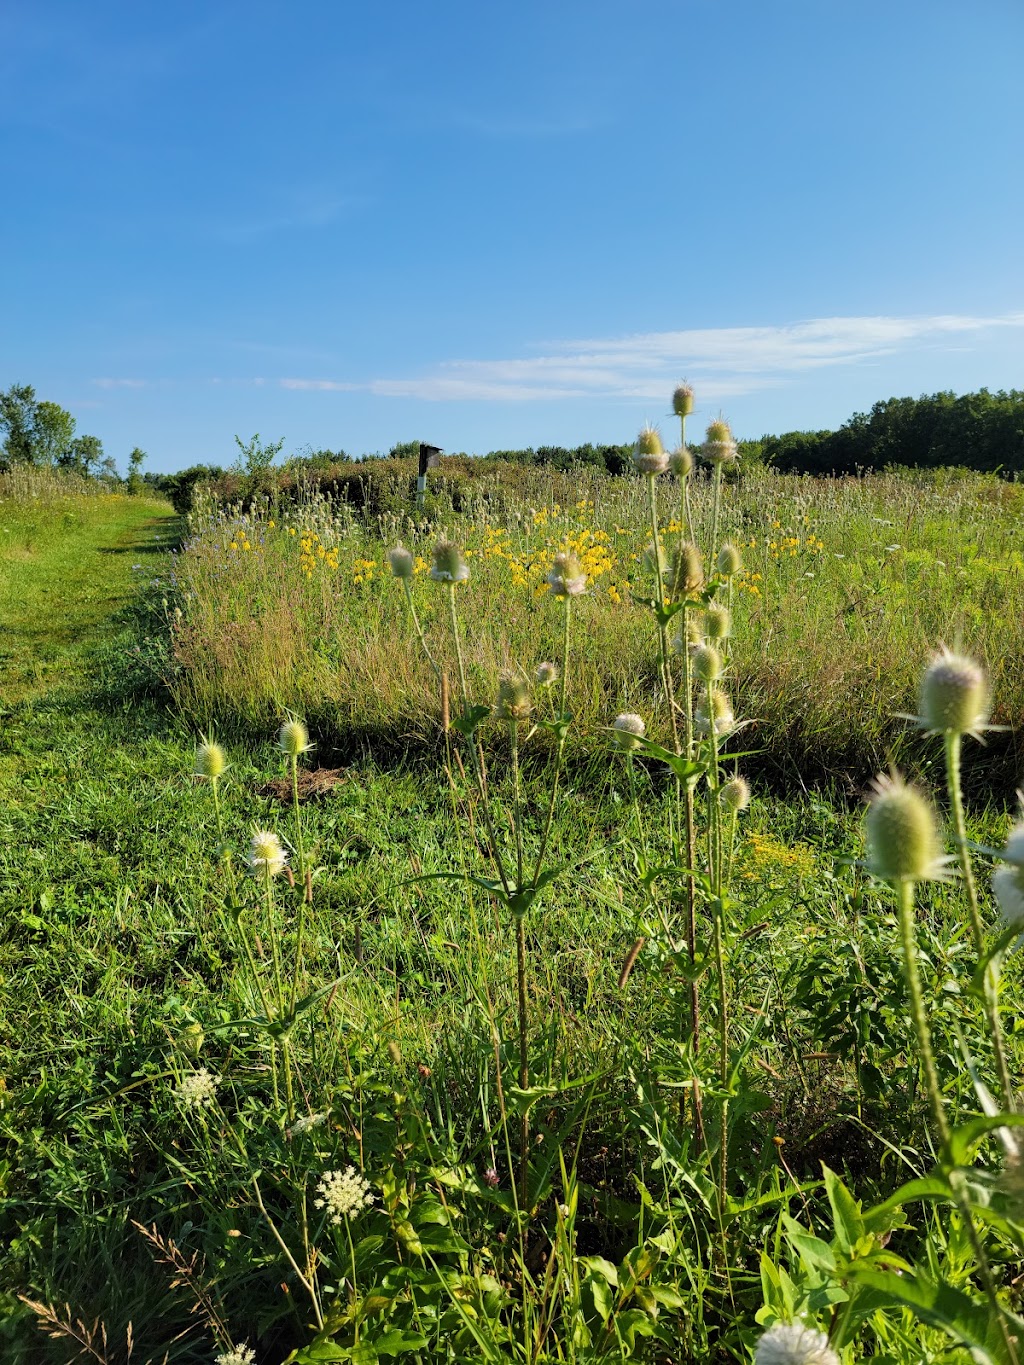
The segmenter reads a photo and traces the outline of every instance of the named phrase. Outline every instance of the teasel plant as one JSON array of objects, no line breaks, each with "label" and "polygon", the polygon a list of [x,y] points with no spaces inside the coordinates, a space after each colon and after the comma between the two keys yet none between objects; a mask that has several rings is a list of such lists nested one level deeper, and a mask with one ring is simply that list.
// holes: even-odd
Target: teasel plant
[{"label": "teasel plant", "polygon": [[[549,702],[550,715],[536,718],[532,688],[526,675],[509,670],[501,677],[494,705],[472,702],[469,693],[456,595],[459,584],[467,582],[470,570],[460,549],[446,540],[435,546],[430,577],[446,590],[448,619],[459,681],[462,711],[450,722],[465,742],[475,780],[476,793],[485,828],[487,856],[494,876],[482,877],[464,871],[429,874],[417,880],[443,879],[473,884],[505,906],[514,928],[518,1061],[519,1147],[516,1189],[524,1245],[530,1216],[529,1152],[530,1148],[529,1090],[531,1081],[526,918],[562,868],[546,866],[564,763],[567,736],[572,719],[568,708],[572,603],[586,592],[588,578],[576,554],[567,550],[556,554],[546,581],[552,598],[561,604],[561,665],[542,661],[535,673],[536,686],[551,691],[557,686],[560,697],[557,712]],[[551,786],[535,852],[529,851],[521,769],[521,748],[539,728],[551,732],[556,746]],[[489,717],[505,725],[509,743],[512,792],[511,851],[501,837],[491,809],[487,763],[480,728]],[[394,576],[403,583],[415,635],[430,664],[441,674],[415,609],[411,588],[411,556],[398,546],[388,556]],[[506,1114],[500,1073],[497,1079],[503,1119]]]}]

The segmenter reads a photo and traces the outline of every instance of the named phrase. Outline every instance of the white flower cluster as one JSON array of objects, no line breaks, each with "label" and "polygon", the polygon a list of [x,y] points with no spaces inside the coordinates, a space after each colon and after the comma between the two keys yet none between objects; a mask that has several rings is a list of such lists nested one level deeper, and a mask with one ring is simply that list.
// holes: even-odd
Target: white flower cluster
[{"label": "white flower cluster", "polygon": [[755,1365],[839,1365],[839,1357],[831,1347],[825,1334],[799,1324],[787,1324],[777,1323],[760,1338],[755,1351]]},{"label": "white flower cluster", "polygon": [[326,1122],[328,1115],[324,1113],[315,1113],[309,1115],[301,1116],[296,1119],[286,1134],[290,1138],[301,1135]]},{"label": "white flower cluster", "polygon": [[180,1102],[190,1108],[201,1108],[211,1106],[215,1097],[215,1093],[220,1081],[220,1077],[212,1073],[205,1067],[183,1077],[175,1092]]},{"label": "white flower cluster", "polygon": [[215,1365],[255,1365],[255,1351],[243,1344],[237,1344],[231,1350],[218,1354],[215,1360]]},{"label": "white flower cluster", "polygon": [[350,1164],[344,1171],[326,1171],[317,1187],[320,1197],[314,1201],[316,1209],[327,1209],[332,1224],[339,1225],[345,1217],[353,1221],[363,1209],[372,1205],[375,1200],[368,1183]]}]

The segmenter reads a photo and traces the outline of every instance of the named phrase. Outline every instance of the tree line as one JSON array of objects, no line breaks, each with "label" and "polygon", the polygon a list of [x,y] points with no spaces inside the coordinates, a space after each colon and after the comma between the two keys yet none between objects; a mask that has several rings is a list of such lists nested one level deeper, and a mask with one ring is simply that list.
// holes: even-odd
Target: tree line
[{"label": "tree line", "polygon": [[[0,390],[0,470],[20,465],[66,469],[80,475],[121,481],[114,458],[105,454],[100,438],[89,434],[76,435],[77,423],[72,414],[53,401],[37,399],[35,389],[30,385],[13,384],[7,390]],[[145,453],[137,446],[129,456],[126,482],[131,492],[141,491]]]}]

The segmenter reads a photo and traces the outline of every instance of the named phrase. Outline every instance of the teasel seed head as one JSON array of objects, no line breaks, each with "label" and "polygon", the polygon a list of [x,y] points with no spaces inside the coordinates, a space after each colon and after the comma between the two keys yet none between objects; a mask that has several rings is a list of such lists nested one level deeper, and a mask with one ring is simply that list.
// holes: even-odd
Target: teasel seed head
[{"label": "teasel seed head", "polygon": [[727,736],[735,729],[735,718],[732,706],[728,695],[718,687],[708,687],[706,694],[700,701],[696,710],[694,720],[694,732],[700,738],[710,738],[713,724],[715,736],[721,738]]},{"label": "teasel seed head", "polygon": [[723,465],[735,462],[737,455],[737,447],[729,424],[721,418],[708,425],[703,452],[705,458],[712,464]]},{"label": "teasel seed head", "polygon": [[704,637],[710,641],[720,641],[730,638],[732,627],[731,613],[728,608],[722,604],[712,603],[705,611],[703,621]]},{"label": "teasel seed head", "polygon": [[673,650],[677,653],[681,653],[685,650],[691,651],[702,643],[702,638],[700,621],[697,615],[693,613],[686,613],[686,624],[685,637],[682,631],[678,631],[671,641]]},{"label": "teasel seed head", "polygon": [[431,579],[438,582],[460,583],[469,579],[469,568],[459,548],[449,541],[443,540],[438,542],[434,549],[432,567],[430,571]]},{"label": "teasel seed head", "polygon": [[615,717],[612,725],[613,741],[619,749],[628,752],[634,750],[646,732],[646,725],[641,717],[633,713],[621,713]]},{"label": "teasel seed head", "polygon": [[528,683],[521,676],[511,673],[504,673],[499,680],[497,702],[494,714],[498,719],[509,720],[521,720],[528,717],[532,709],[532,700]]},{"label": "teasel seed head", "polygon": [[674,414],[680,417],[687,417],[693,412],[694,402],[694,389],[684,380],[675,388],[672,398],[672,405]]},{"label": "teasel seed head", "polygon": [[255,831],[252,835],[248,860],[249,866],[254,874],[274,876],[284,870],[287,860],[284,850],[276,833],[269,831]]},{"label": "teasel seed head", "polygon": [[576,554],[572,552],[564,551],[554,555],[552,568],[546,579],[554,596],[562,600],[579,596],[585,592],[587,584],[586,574]]},{"label": "teasel seed head", "polygon": [[719,792],[719,797],[723,805],[729,810],[739,812],[748,808],[751,798],[751,792],[749,784],[742,776],[736,775],[724,783]]},{"label": "teasel seed head", "polygon": [[673,551],[670,582],[673,593],[681,597],[687,597],[699,591],[704,582],[704,573],[702,557],[697,546],[690,541],[681,541]]},{"label": "teasel seed head", "polygon": [[927,799],[915,788],[906,784],[899,774],[879,776],[875,781],[866,819],[867,851],[867,867],[877,878],[893,883],[941,878],[945,860],[941,854],[934,813]]},{"label": "teasel seed head", "polygon": [[742,569],[742,558],[740,552],[735,545],[730,542],[724,542],[719,550],[717,558],[717,568],[719,573],[725,577],[732,577]]},{"label": "teasel seed head", "polygon": [[548,661],[544,661],[537,665],[535,672],[535,680],[539,686],[547,687],[555,683],[559,677],[559,669],[555,663]]},{"label": "teasel seed head", "polygon": [[218,743],[204,739],[196,748],[194,768],[195,775],[201,778],[215,780],[221,777],[228,767],[225,751]]},{"label": "teasel seed head", "polygon": [[776,1323],[761,1336],[755,1349],[754,1365],[840,1365],[839,1355],[829,1344],[828,1337],[822,1332],[797,1324]]},{"label": "teasel seed head", "polygon": [[998,868],[992,875],[992,891],[1001,912],[1002,919],[1007,928],[1014,927],[1024,931],[1024,867],[1016,865],[1009,865]]},{"label": "teasel seed head", "polygon": [[669,458],[664,449],[660,434],[655,427],[646,426],[641,431],[638,437],[634,454],[634,464],[641,474],[653,477],[665,473],[669,465]]},{"label": "teasel seed head", "polygon": [[414,574],[414,554],[405,547],[399,544],[387,552],[387,558],[393,574],[396,579],[406,582],[412,581]]},{"label": "teasel seed head", "polygon": [[692,472],[694,467],[694,461],[692,453],[687,446],[680,446],[671,452],[669,456],[669,472],[678,477],[684,478],[689,476]]},{"label": "teasel seed head", "polygon": [[710,644],[701,644],[694,649],[691,662],[694,675],[700,680],[709,684],[713,683],[721,677],[724,667],[722,657],[716,648]]},{"label": "teasel seed head", "polygon": [[285,721],[280,728],[278,738],[278,748],[289,758],[296,759],[312,747],[306,727],[302,721],[294,717]]},{"label": "teasel seed head", "polygon": [[973,660],[942,648],[931,660],[924,673],[921,686],[919,722],[924,729],[938,733],[969,734],[977,737],[985,729],[989,713],[989,691],[984,670]]}]

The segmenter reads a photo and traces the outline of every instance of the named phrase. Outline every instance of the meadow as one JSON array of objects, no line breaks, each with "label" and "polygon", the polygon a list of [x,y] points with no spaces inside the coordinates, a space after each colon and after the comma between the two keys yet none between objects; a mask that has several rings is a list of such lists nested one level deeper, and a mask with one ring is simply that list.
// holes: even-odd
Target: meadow
[{"label": "meadow", "polygon": [[[632,478],[499,470],[467,499],[430,495],[422,509],[365,511],[318,496],[199,505],[182,528],[164,504],[67,487],[0,486],[4,672],[0,889],[5,917],[1,1196],[4,1359],[199,1362],[729,1360],[774,1362],[1018,1360],[1024,1211],[1019,1186],[1020,975],[988,874],[1001,866],[1002,914],[1024,899],[1011,831],[1022,703],[1020,485],[946,471],[824,481],[732,472],[728,434],[715,434],[703,468],[681,476],[645,434]],[[897,784],[875,789],[864,835],[868,778],[897,762],[930,789],[937,811]],[[978,661],[981,671],[934,672],[941,642]]]}]

